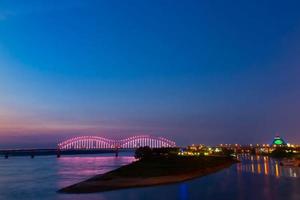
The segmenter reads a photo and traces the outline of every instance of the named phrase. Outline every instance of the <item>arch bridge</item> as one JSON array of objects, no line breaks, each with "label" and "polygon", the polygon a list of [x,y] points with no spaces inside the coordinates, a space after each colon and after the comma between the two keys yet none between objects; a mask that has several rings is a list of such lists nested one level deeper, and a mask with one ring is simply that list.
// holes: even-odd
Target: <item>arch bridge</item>
[{"label": "arch bridge", "polygon": [[107,138],[96,136],[85,136],[75,137],[64,141],[58,144],[58,149],[61,150],[76,150],[111,149],[133,149],[141,147],[148,146],[152,148],[172,147],[176,147],[176,143],[175,142],[163,137],[152,136],[148,135],[137,135],[139,136],[135,136],[124,139],[118,140],[107,139]]}]

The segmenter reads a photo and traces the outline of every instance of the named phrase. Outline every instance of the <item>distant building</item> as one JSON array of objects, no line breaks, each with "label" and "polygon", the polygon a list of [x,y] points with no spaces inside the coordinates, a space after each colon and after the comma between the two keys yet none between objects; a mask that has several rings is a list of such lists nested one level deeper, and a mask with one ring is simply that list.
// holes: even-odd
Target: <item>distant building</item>
[{"label": "distant building", "polygon": [[272,144],[274,146],[286,146],[287,144],[281,137],[277,136],[276,136],[273,141]]},{"label": "distant building", "polygon": [[188,145],[187,150],[192,151],[197,151],[206,150],[207,148],[205,145],[201,144],[195,144],[197,145],[193,144],[189,146]]}]

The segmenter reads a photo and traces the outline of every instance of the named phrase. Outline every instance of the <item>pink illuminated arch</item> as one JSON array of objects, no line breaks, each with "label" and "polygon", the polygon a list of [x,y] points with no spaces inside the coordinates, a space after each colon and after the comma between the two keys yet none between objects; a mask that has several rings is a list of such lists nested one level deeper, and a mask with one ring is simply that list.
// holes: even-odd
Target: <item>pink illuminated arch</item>
[{"label": "pink illuminated arch", "polygon": [[137,135],[139,136],[134,136],[124,139],[118,140],[114,140],[96,136],[85,136],[75,137],[64,141],[58,144],[58,149],[63,150],[76,150],[89,149],[87,150],[94,149],[102,149],[123,148],[132,149],[145,146],[148,146],[152,148],[172,147],[176,147],[176,143],[175,142],[170,140],[163,137],[152,136],[148,135]]}]

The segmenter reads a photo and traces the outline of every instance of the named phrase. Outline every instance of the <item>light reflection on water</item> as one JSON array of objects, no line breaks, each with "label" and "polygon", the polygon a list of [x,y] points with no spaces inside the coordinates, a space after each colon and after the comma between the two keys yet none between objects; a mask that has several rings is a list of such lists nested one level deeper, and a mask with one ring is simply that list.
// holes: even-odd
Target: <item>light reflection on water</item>
[{"label": "light reflection on water", "polygon": [[135,159],[131,156],[123,156],[117,157],[111,156],[87,157],[78,156],[74,157],[62,157],[57,160],[59,166],[60,166],[57,170],[57,174],[60,178],[58,182],[58,186],[59,188],[67,186],[86,179],[93,176],[98,174],[102,174],[126,164],[133,162]]},{"label": "light reflection on water", "polygon": [[239,154],[238,159],[242,161],[242,162],[236,165],[236,166],[238,173],[241,172],[250,172],[254,174],[262,174],[267,176],[284,177],[289,177],[296,178],[300,176],[300,168],[296,167],[280,166],[280,161],[276,159],[273,159],[267,156],[260,156],[258,155],[256,156],[248,154],[243,154],[245,155],[240,155]]},{"label": "light reflection on water", "polygon": [[126,154],[117,158],[112,155],[105,155],[63,156],[58,159],[53,156],[36,157],[33,159],[26,157],[11,157],[8,159],[0,159],[0,200],[12,199],[33,200],[37,199],[50,200],[54,199],[63,200],[83,200],[87,199],[92,200],[139,200],[137,199],[149,200],[153,199],[160,200],[171,199],[186,200],[206,200],[241,199],[274,200],[287,199],[296,200],[300,200],[300,189],[299,168],[283,167],[279,165],[278,161],[267,157],[246,155],[238,157],[242,162],[214,174],[182,183],[151,187],[141,188],[135,188],[110,192],[89,194],[59,194],[55,192],[62,187],[81,181],[97,174],[101,174],[126,164],[130,163],[135,159],[130,155]]}]

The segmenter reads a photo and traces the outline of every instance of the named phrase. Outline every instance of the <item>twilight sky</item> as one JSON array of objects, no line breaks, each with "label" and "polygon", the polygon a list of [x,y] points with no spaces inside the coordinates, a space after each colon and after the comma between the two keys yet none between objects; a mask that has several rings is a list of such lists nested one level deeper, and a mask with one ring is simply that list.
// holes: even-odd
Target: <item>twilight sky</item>
[{"label": "twilight sky", "polygon": [[78,135],[96,135],[112,138],[122,138],[138,134],[148,134],[164,136],[174,140],[179,144],[202,143],[212,144],[225,143],[270,143],[277,132],[290,143],[300,143],[300,1],[284,1],[280,0],[218,1],[133,0],[125,1],[108,0],[98,1],[83,0],[23,1],[0,0],[0,148],[15,147],[54,147],[57,141]]}]

